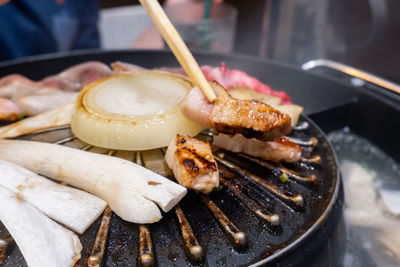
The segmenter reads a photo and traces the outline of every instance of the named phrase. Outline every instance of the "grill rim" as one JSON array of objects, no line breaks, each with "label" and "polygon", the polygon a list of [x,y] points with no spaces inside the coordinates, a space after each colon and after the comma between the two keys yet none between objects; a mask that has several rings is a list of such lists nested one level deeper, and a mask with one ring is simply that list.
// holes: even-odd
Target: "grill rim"
[{"label": "grill rim", "polygon": [[325,134],[321,129],[310,117],[302,113],[302,118],[304,119],[316,129],[325,140],[328,146],[327,147],[334,159],[334,164],[336,168],[336,182],[335,186],[334,191],[328,205],[323,212],[315,222],[303,233],[290,244],[279,251],[255,263],[249,265],[250,267],[261,266],[274,261],[281,257],[286,255],[295,250],[309,237],[315,233],[323,223],[327,220],[329,216],[332,212],[333,208],[339,197],[339,193],[342,182],[339,165],[338,161],[337,156],[331,144],[328,140]]}]

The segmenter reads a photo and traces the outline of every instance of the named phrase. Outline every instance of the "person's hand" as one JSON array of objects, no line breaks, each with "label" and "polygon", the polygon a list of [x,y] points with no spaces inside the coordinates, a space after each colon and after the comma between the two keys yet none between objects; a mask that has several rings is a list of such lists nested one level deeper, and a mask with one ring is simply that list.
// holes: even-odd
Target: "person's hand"
[{"label": "person's hand", "polygon": [[10,1],[11,0],[0,0],[0,5],[2,5]]}]

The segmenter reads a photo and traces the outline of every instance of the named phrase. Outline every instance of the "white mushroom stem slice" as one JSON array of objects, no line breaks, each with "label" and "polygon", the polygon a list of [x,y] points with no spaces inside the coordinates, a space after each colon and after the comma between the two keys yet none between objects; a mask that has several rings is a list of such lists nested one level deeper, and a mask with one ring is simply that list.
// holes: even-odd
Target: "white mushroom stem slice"
[{"label": "white mushroom stem slice", "polygon": [[31,141],[11,140],[0,140],[0,158],[15,163],[45,176],[62,181],[91,193],[105,200],[116,214],[128,221],[139,223],[150,223],[158,221],[161,217],[160,211],[152,201],[156,203],[166,212],[176,205],[186,194],[185,188],[155,173],[129,161],[105,155],[93,153],[58,145]]},{"label": "white mushroom stem slice", "polygon": [[46,178],[36,174],[25,168],[0,159],[0,185],[17,194],[17,196],[23,198],[44,213],[49,217],[81,235],[96,219],[102,212],[106,206],[106,202],[101,199],[83,191],[55,183]]},{"label": "white mushroom stem slice", "polygon": [[64,228],[49,218],[29,203],[19,197],[14,193],[5,188],[0,185],[0,219],[1,221],[13,237],[29,267],[57,266],[62,267],[69,267],[74,265],[81,255],[82,246],[76,234]]},{"label": "white mushroom stem slice", "polygon": [[35,116],[27,118],[6,126],[0,127],[0,138],[12,138],[37,131],[49,128],[61,126],[70,124],[73,108],[73,103],[65,105],[56,108]]}]

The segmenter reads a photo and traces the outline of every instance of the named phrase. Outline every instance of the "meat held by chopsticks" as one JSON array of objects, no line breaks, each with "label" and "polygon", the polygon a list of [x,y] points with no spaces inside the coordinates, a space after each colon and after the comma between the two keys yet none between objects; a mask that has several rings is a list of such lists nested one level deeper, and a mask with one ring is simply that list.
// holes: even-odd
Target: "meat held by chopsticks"
[{"label": "meat held by chopsticks", "polygon": [[232,152],[239,153],[243,153],[252,156],[257,157],[275,162],[295,162],[299,160],[302,152],[301,147],[286,138],[282,137],[276,140],[272,141],[261,141],[253,138],[249,139],[240,134],[238,134],[231,136],[224,134],[221,134],[214,136],[213,144],[218,147],[225,149]]},{"label": "meat held by chopsticks", "polygon": [[303,107],[293,104],[282,104],[281,98],[257,92],[250,88],[242,86],[243,87],[234,87],[229,89],[228,91],[231,96],[235,98],[244,100],[246,99],[253,100],[257,100],[271,106],[281,112],[290,116],[291,118],[291,126],[294,127],[297,123],[301,113],[303,111]]},{"label": "meat held by chopsticks", "polygon": [[214,188],[218,187],[219,181],[219,175],[216,161],[214,160],[210,146],[208,142],[202,141],[183,135],[177,134],[175,138],[170,143],[166,152],[165,159],[168,165],[172,170],[179,183],[187,188],[207,194],[211,192]]},{"label": "meat held by chopsticks", "polygon": [[82,246],[77,235],[61,226],[49,218],[28,202],[22,199],[12,192],[0,185],[0,220],[7,229],[15,241],[29,267],[36,267],[53,266],[68,267],[73,266],[81,256]]},{"label": "meat held by chopsticks", "polygon": [[232,135],[237,133],[241,133],[248,138],[256,138],[265,141],[272,141],[290,132],[291,128],[291,118],[287,115],[282,113],[268,105],[255,100],[241,100],[231,97],[227,91],[223,87],[213,81],[210,84],[217,96],[215,103],[209,103],[198,87],[192,89],[181,103],[181,110],[186,117],[201,124],[205,127],[211,127],[219,132]]}]

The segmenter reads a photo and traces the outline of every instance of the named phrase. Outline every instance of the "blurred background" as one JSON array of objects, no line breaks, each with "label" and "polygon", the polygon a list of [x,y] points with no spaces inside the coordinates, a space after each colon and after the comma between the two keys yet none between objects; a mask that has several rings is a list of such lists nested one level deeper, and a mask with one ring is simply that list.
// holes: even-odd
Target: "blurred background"
[{"label": "blurred background", "polygon": [[[214,0],[210,13],[205,12],[205,1],[185,0],[163,0],[162,2],[180,32],[189,32],[192,36],[184,37],[197,39],[192,42],[187,41],[193,50],[211,50],[216,52],[245,54],[264,59],[269,59],[296,65],[300,65],[312,59],[325,58],[344,63],[375,74],[396,82],[400,82],[399,67],[400,55],[397,51],[400,46],[400,1],[396,0],[260,0]],[[115,49],[133,48],[158,49],[164,47],[164,43],[152,26],[149,18],[136,0],[55,0],[51,1],[45,0],[30,1],[26,0],[13,0],[0,7],[0,49],[6,55],[0,56],[0,61],[42,53],[90,48]],[[16,40],[25,40],[27,53],[22,53],[22,48],[15,44]],[[33,39],[42,39],[42,43],[36,48],[32,45]],[[195,31],[184,23],[195,23],[200,26]],[[8,40],[1,36],[14,37],[13,43],[8,43],[8,48],[4,45]],[[14,22],[24,25],[17,29],[9,28]],[[40,34],[36,33],[29,37],[28,33],[40,28]],[[188,5],[180,10],[173,9],[175,5]],[[80,41],[72,42],[71,37],[79,37]],[[231,7],[218,7],[221,2]],[[9,52],[10,47],[15,48],[16,52]],[[199,44],[198,39],[207,40]],[[28,28],[24,22],[32,25]],[[210,30],[217,29],[211,35]],[[210,33],[210,39],[204,38]],[[52,46],[53,38],[56,44]],[[15,15],[17,9],[19,14]]]},{"label": "blurred background", "polygon": [[[228,0],[223,2],[237,8],[237,17],[232,52],[285,62],[291,64],[300,65],[312,59],[321,58],[330,59],[350,65],[400,83],[400,70],[397,65],[400,60],[399,48],[400,44],[400,0],[299,0],[295,1],[289,0]],[[111,1],[101,0],[100,30],[102,38],[102,44],[104,48],[117,48],[128,47],[146,29],[145,25],[151,23],[141,7],[132,5],[132,1],[126,0]],[[124,32],[132,35],[123,41],[111,37],[113,32],[107,29],[113,23],[121,23],[121,28],[130,27]],[[121,22],[126,19],[129,23]]]}]

